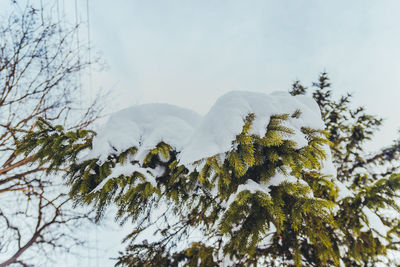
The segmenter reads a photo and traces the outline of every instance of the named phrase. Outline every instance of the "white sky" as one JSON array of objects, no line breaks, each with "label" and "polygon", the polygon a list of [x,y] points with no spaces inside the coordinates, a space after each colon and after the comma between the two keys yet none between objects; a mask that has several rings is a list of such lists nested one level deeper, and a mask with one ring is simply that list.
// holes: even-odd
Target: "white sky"
[{"label": "white sky", "polygon": [[[91,43],[109,65],[108,71],[93,74],[93,89],[113,90],[112,108],[118,109],[135,104],[155,102],[164,102],[190,108],[204,114],[218,97],[230,90],[245,90],[267,92],[278,90],[288,90],[294,80],[299,79],[306,85],[310,85],[324,69],[329,73],[336,96],[349,91],[354,93],[354,104],[365,106],[369,112],[380,115],[386,119],[383,130],[370,146],[375,148],[390,143],[397,135],[396,131],[400,126],[399,106],[400,92],[400,0],[362,0],[344,1],[298,0],[294,1],[284,0],[269,1],[265,0],[197,0],[133,0],[89,0]],[[108,246],[119,243],[113,232],[97,233]],[[66,8],[74,21],[74,1],[59,0]],[[86,20],[86,0],[79,0],[79,15],[82,21]],[[98,262],[91,261],[84,266],[96,266]],[[109,266],[102,262],[101,266]]]}]

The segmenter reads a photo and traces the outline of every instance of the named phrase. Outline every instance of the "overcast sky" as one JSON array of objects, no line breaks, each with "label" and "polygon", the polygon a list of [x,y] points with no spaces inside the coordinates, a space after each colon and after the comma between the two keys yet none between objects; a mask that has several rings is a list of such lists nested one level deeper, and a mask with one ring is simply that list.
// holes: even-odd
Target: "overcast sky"
[{"label": "overcast sky", "polygon": [[[399,106],[400,94],[400,0],[354,0],[350,1],[292,0],[260,1],[230,0],[144,0],[138,1],[116,0],[89,0],[90,34],[94,51],[99,51],[109,67],[107,71],[93,74],[93,90],[113,90],[113,106],[115,110],[135,104],[155,102],[164,102],[190,108],[204,115],[219,96],[231,90],[244,90],[264,92],[279,90],[287,91],[294,80],[299,79],[308,85],[317,78],[320,72],[326,70],[330,75],[335,95],[353,91],[355,104],[366,106],[367,110],[386,119],[384,129],[377,137],[371,147],[377,147],[390,143],[397,135],[396,131],[400,126]],[[78,0],[78,11],[81,21],[87,21],[86,0]],[[67,9],[67,13],[74,21],[74,1],[58,0]],[[82,34],[84,39],[86,31],[84,27]]]}]

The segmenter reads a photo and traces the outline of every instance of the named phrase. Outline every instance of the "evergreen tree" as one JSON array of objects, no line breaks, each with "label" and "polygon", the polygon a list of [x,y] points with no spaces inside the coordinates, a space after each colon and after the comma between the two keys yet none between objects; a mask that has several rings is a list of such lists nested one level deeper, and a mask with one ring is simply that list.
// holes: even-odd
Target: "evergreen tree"
[{"label": "evergreen tree", "polygon": [[[386,256],[389,250],[398,250],[399,225],[398,216],[386,216],[389,211],[396,213],[399,209],[396,200],[400,183],[400,175],[396,174],[399,142],[372,155],[366,156],[363,146],[366,140],[370,140],[383,121],[365,113],[363,108],[351,109],[349,94],[336,101],[332,97],[328,76],[324,72],[313,86],[312,96],[318,104],[327,127],[325,131],[303,128],[302,132],[307,136],[308,144],[300,149],[289,137],[293,134],[293,129],[286,127],[284,121],[301,117],[301,110],[290,114],[272,114],[264,136],[251,134],[251,128],[256,114],[248,114],[243,123],[242,131],[234,140],[230,151],[197,161],[194,168],[183,165],[177,160],[178,152],[165,142],[161,142],[148,153],[142,162],[130,162],[138,168],[130,175],[120,175],[112,179],[108,179],[113,170],[131,159],[139,150],[134,146],[121,153],[116,151],[104,161],[93,159],[77,161],[77,156],[81,151],[91,148],[94,132],[84,130],[66,131],[60,126],[54,127],[44,120],[38,120],[36,131],[28,133],[19,147],[19,153],[30,155],[50,170],[69,164],[67,181],[71,189],[70,193],[77,203],[91,204],[96,207],[98,220],[102,217],[105,208],[113,202],[118,208],[117,218],[122,222],[132,220],[138,226],[126,238],[128,246],[118,259],[118,266],[247,266],[340,266],[373,266],[378,262],[389,263]],[[327,145],[331,146],[334,162],[337,168],[337,177],[322,175],[321,164],[328,155],[325,150]],[[143,234],[155,224],[158,240],[150,242],[143,238]],[[296,82],[291,91],[292,95],[306,94],[307,88]],[[153,183],[149,178],[155,170],[164,170]],[[203,238],[194,242],[187,242],[194,231]],[[282,183],[270,184],[277,177],[289,178]],[[154,211],[164,205],[163,213],[154,218]],[[385,235],[375,227],[377,223],[386,230]]]},{"label": "evergreen tree", "polygon": [[[332,97],[331,85],[326,72],[320,75],[318,82],[314,83],[312,95],[318,104],[329,135],[333,160],[337,169],[337,179],[344,183],[352,194],[336,202],[339,208],[334,217],[339,230],[333,238],[339,241],[339,246],[343,248],[341,257],[346,266],[373,266],[378,262],[390,264],[390,260],[386,256],[389,250],[398,251],[400,248],[397,241],[399,236],[399,208],[398,201],[400,184],[399,163],[400,142],[396,141],[391,145],[381,149],[377,153],[368,154],[365,148],[366,141],[372,140],[373,136],[382,124],[382,119],[367,113],[363,107],[351,108],[351,94],[347,94],[336,100]],[[382,222],[384,227],[390,229],[385,236],[373,229],[365,227],[376,215]],[[298,91],[299,83],[295,82],[291,91],[291,95],[305,94],[307,91]],[[372,214],[367,219],[366,216],[371,210]]]}]

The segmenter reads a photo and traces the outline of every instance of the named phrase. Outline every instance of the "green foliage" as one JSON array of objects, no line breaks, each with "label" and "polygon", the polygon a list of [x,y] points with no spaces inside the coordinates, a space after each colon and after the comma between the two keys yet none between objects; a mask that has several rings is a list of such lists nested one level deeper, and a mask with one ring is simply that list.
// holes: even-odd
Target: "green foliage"
[{"label": "green foliage", "polygon": [[62,126],[58,125],[54,127],[43,119],[39,118],[35,125],[36,131],[28,132],[23,139],[17,145],[17,149],[16,153],[19,154],[23,153],[26,156],[33,154],[33,162],[37,163],[40,166],[46,165],[46,172],[48,174],[57,170],[67,162],[74,162],[79,152],[87,149],[91,149],[92,143],[92,139],[95,134],[92,130],[79,129],[72,131],[65,132]]},{"label": "green foliage", "polygon": [[[131,266],[149,266],[172,265],[182,263],[188,266],[212,266],[220,253],[235,259],[241,265],[256,264],[261,260],[268,258],[282,258],[282,252],[288,260],[293,259],[298,266],[302,263],[301,250],[309,246],[321,254],[320,261],[324,263],[329,259],[337,259],[336,251],[324,233],[315,234],[314,227],[327,228],[335,226],[330,211],[334,203],[330,200],[313,197],[311,187],[299,181],[303,179],[305,170],[313,170],[317,173],[325,156],[324,147],[328,142],[323,131],[304,128],[303,132],[307,137],[308,145],[300,148],[289,138],[295,132],[283,124],[288,119],[298,119],[301,115],[300,110],[292,114],[279,114],[271,116],[264,136],[251,134],[251,127],[256,115],[250,114],[245,118],[242,131],[233,142],[231,151],[210,157],[198,162],[194,170],[190,170],[185,166],[181,165],[177,159],[178,152],[162,141],[145,156],[143,162],[133,160],[138,148],[133,147],[121,153],[112,153],[102,163],[96,159],[76,160],[81,147],[76,146],[77,138],[81,133],[66,132],[43,121],[38,122],[38,131],[28,134],[20,150],[27,154],[34,152],[40,164],[47,163],[59,167],[65,162],[72,162],[68,169],[67,181],[71,186],[70,195],[79,203],[94,204],[100,219],[106,206],[113,202],[119,207],[118,216],[122,222],[127,219],[143,222],[149,219],[152,211],[161,201],[166,202],[173,208],[172,214],[180,219],[177,225],[161,230],[161,234],[166,237],[156,244],[138,245],[133,242],[146,227],[139,227],[126,238],[132,242],[128,249],[130,253],[120,257],[120,264]],[[190,248],[180,251],[170,244],[177,236],[186,236],[191,228],[199,229],[208,240],[217,240],[214,246],[193,242]],[[268,185],[269,180],[279,173],[295,177],[298,182],[286,182],[270,187],[270,193],[259,191],[254,193],[247,190],[241,191],[233,198],[240,187],[250,181],[261,184]],[[128,175],[111,176],[114,168],[127,163],[137,166],[137,170]],[[163,168],[163,174],[157,176],[157,187],[146,178],[157,168]],[[266,251],[259,246],[270,236],[275,236],[271,240],[272,244]],[[84,142],[90,148],[92,134]],[[60,148],[64,150],[59,156],[53,157]],[[156,247],[163,248],[164,252],[160,254]],[[277,228],[277,232],[271,232],[271,227]],[[53,145],[48,149],[49,142]]]},{"label": "green foliage", "polygon": [[[338,266],[371,266],[380,261],[390,263],[384,258],[389,249],[400,250],[396,241],[400,233],[399,216],[385,216],[387,211],[400,211],[397,201],[400,184],[400,175],[395,173],[399,152],[399,141],[373,155],[366,156],[364,145],[381,125],[382,120],[366,113],[363,108],[352,109],[350,105],[350,94],[334,101],[326,73],[322,73],[318,82],[313,84],[313,97],[319,105],[326,127],[325,131],[308,128],[300,129],[309,143],[301,148],[291,139],[295,131],[287,126],[284,122],[301,118],[301,110],[292,113],[271,115],[263,136],[252,134],[251,129],[256,114],[250,114],[244,119],[241,133],[236,136],[230,151],[203,159],[190,166],[182,165],[178,159],[179,152],[163,141],[147,153],[141,162],[137,160],[138,147],[132,147],[122,152],[116,150],[101,162],[97,159],[76,160],[79,151],[90,149],[94,132],[66,131],[42,121],[38,121],[37,130],[28,134],[18,150],[27,155],[34,155],[39,164],[47,164],[53,169],[68,165],[68,174],[66,180],[71,186],[71,195],[77,203],[92,204],[97,210],[99,220],[108,204],[114,203],[118,208],[117,218],[122,222],[132,220],[138,226],[124,240],[129,243],[126,250],[118,259],[119,266],[217,266],[231,259],[233,266]],[[321,174],[322,162],[327,158],[326,149],[331,146],[333,160],[337,168],[337,178]],[[374,213],[389,230],[387,236],[383,236],[373,228],[371,218],[365,214],[366,208]],[[144,232],[156,225],[158,240],[150,243],[143,239]],[[295,81],[291,95],[306,94],[309,89]],[[115,175],[112,171],[123,165],[130,165],[134,170],[128,174]],[[203,237],[201,241],[190,238],[193,232]],[[288,177],[280,183],[270,183],[278,177]],[[151,218],[155,210],[160,214],[157,219]],[[343,197],[343,188],[347,188],[350,193]]]}]

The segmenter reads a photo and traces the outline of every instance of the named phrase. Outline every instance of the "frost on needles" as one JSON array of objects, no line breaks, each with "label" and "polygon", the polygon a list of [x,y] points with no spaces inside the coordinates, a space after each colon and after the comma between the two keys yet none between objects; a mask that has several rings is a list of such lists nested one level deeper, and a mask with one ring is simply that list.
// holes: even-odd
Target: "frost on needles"
[{"label": "frost on needles", "polygon": [[[117,218],[122,222],[130,219],[136,226],[127,237],[128,246],[118,259],[118,265],[125,266],[242,266],[256,265],[267,266],[312,264],[318,266],[343,264],[342,257],[350,247],[339,240],[343,234],[335,218],[339,211],[338,203],[343,199],[352,198],[355,194],[344,184],[336,178],[336,168],[333,166],[328,137],[318,104],[313,99],[300,94],[294,96],[280,91],[270,94],[234,91],[220,97],[205,116],[201,116],[190,110],[167,104],[150,104],[134,106],[112,114],[107,123],[95,133],[87,130],[66,131],[43,120],[37,122],[37,131],[28,134],[20,147],[20,151],[27,154],[35,153],[39,164],[50,164],[49,172],[68,164],[67,181],[71,189],[70,193],[77,203],[92,204],[97,210],[98,220],[102,216],[106,207],[112,204],[118,207]],[[373,231],[376,242],[385,244],[388,229],[368,206],[363,209],[366,219],[360,231]]]}]

